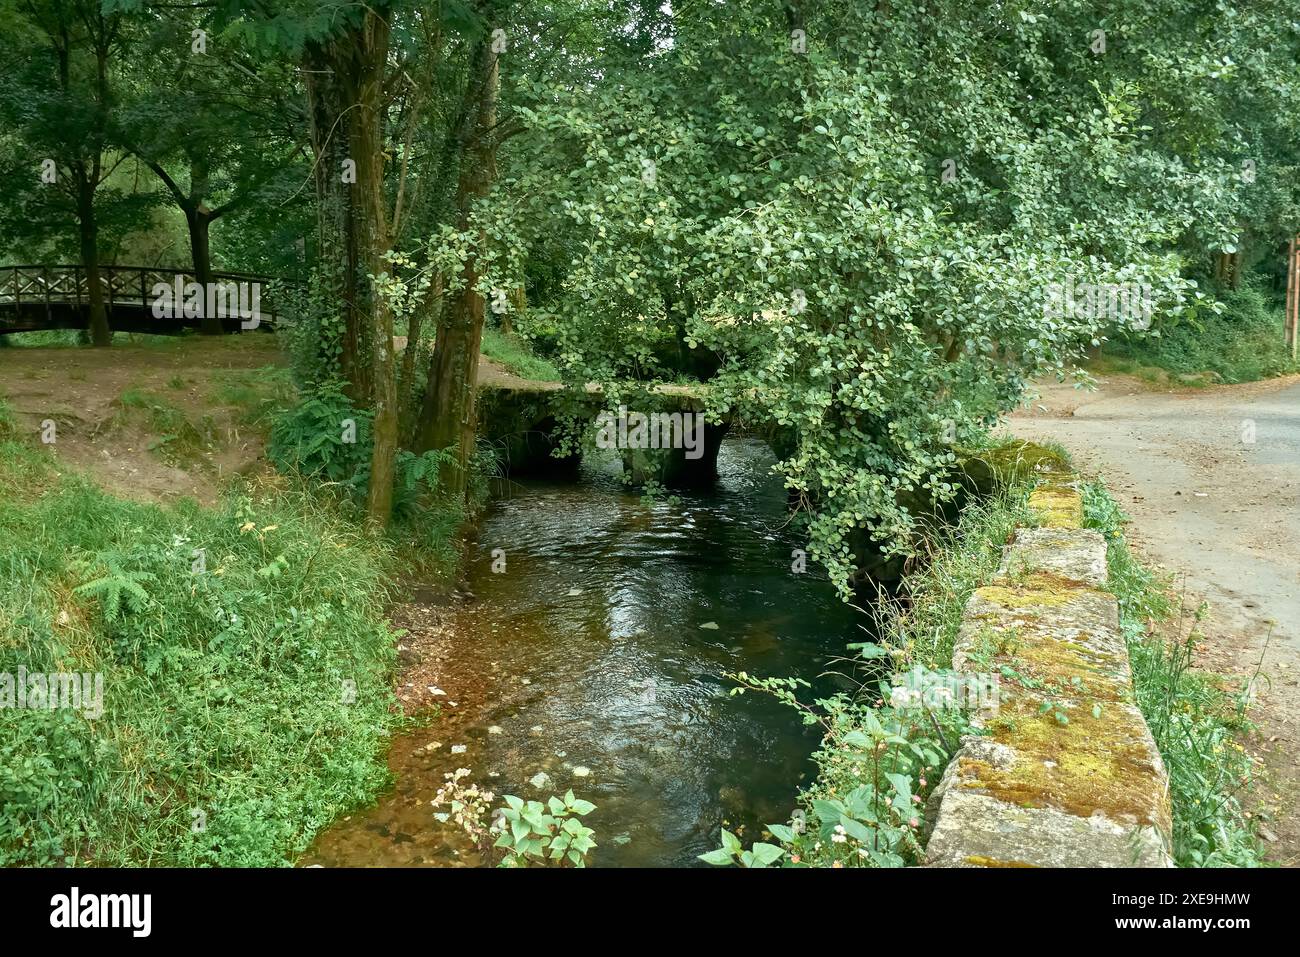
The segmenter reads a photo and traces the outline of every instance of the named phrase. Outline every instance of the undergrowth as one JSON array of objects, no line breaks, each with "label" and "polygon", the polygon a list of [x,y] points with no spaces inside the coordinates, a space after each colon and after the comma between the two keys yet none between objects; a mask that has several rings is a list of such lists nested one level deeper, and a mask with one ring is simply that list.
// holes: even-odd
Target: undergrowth
[{"label": "undergrowth", "polygon": [[1256,280],[1249,280],[1242,288],[1224,294],[1222,313],[1202,312],[1194,319],[1187,318],[1164,324],[1149,332],[1118,338],[1105,346],[1103,364],[1116,372],[1127,372],[1151,379],[1153,370],[1162,370],[1185,378],[1208,372],[1212,380],[1230,383],[1246,382],[1300,371],[1284,342],[1282,306]]},{"label": "undergrowth", "polygon": [[113,498],[69,473],[57,474],[47,453],[14,441],[0,445],[0,672],[74,672],[103,675],[103,716],[74,709],[0,708],[0,865],[272,865],[288,863],[337,814],[371,797],[387,779],[380,755],[391,721],[394,640],[383,618],[393,560],[391,546],[363,535],[308,492],[232,494],[211,510],[187,501],[170,508]]},{"label": "undergrowth", "polygon": [[1261,862],[1259,846],[1238,798],[1250,782],[1250,760],[1237,738],[1250,727],[1246,714],[1245,689],[1230,690],[1218,676],[1192,669],[1196,648],[1203,636],[1199,631],[1204,609],[1189,610],[1168,584],[1141,565],[1129,550],[1122,530],[1126,517],[1100,482],[1084,485],[1085,524],[1102,532],[1108,541],[1109,588],[1119,600],[1121,627],[1128,644],[1137,702],[1151,730],[1169,773],[1175,861],[1181,866],[1258,866]]}]

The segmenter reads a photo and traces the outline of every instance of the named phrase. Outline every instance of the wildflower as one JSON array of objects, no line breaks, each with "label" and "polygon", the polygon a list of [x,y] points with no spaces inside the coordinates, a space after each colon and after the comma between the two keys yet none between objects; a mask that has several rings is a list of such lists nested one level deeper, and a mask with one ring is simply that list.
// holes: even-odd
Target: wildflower
[{"label": "wildflower", "polygon": [[915,828],[919,827],[919,820],[915,817],[909,818],[909,826],[915,829]]}]

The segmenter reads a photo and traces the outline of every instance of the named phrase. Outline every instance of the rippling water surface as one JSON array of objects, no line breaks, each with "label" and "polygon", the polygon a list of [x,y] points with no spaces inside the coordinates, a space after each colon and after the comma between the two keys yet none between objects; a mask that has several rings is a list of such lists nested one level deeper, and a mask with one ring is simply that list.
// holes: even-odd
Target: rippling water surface
[{"label": "rippling water surface", "polygon": [[[784,494],[766,446],[748,439],[724,442],[716,488],[647,507],[619,484],[613,464],[585,465],[580,484],[518,483],[489,509],[468,562],[472,601],[456,608],[439,675],[443,717],[395,740],[389,759],[398,785],[373,808],[357,812],[324,832],[302,862],[332,865],[460,865],[477,863],[471,852],[434,821],[429,803],[447,770],[469,766],[475,779],[500,794],[539,798],[570,788],[599,806],[586,822],[597,831],[593,865],[687,865],[718,844],[718,827],[741,829],[748,843],[765,823],[788,821],[796,788],[811,770],[808,757],[818,738],[792,711],[761,695],[732,696],[726,672],[805,677],[820,692],[836,688],[837,678],[818,678],[849,641],[862,640],[863,615],[842,604],[818,575],[791,573],[791,551],[801,543],[785,526]],[[505,550],[506,573],[492,573],[493,549]],[[541,789],[529,782],[541,771],[551,779]]]}]

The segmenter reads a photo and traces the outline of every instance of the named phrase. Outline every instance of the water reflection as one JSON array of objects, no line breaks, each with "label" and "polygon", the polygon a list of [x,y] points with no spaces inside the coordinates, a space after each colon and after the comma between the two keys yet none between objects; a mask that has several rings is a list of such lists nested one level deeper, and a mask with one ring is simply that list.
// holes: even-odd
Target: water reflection
[{"label": "water reflection", "polygon": [[[497,792],[538,798],[570,788],[599,806],[586,822],[597,831],[593,865],[687,865],[717,845],[717,829],[724,824],[753,841],[764,823],[786,821],[817,736],[793,712],[759,695],[730,696],[725,671],[816,678],[849,641],[861,639],[862,614],[841,604],[825,581],[791,572],[791,550],[802,544],[785,525],[784,493],[766,447],[749,439],[724,442],[716,489],[649,506],[619,485],[612,464],[585,466],[581,485],[526,483],[490,507],[467,573],[476,600],[457,610],[442,685],[448,694],[442,719],[395,742],[389,762],[400,777],[393,794],[324,833],[303,863],[374,865],[474,863],[432,818],[428,804],[447,770],[470,766],[476,779]],[[507,572],[492,574],[492,550],[505,550]],[[528,782],[541,771],[552,781],[540,790]],[[831,690],[835,678],[815,681],[819,691]]]}]

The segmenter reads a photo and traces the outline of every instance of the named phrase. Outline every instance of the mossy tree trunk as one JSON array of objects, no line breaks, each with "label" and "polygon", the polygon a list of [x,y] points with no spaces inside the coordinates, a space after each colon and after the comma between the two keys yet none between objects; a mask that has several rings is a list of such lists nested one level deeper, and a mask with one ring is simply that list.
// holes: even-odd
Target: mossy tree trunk
[{"label": "mossy tree trunk", "polygon": [[[463,499],[469,489],[467,480],[473,457],[476,435],[475,391],[486,304],[477,287],[482,275],[479,257],[471,253],[462,268],[461,285],[439,318],[428,386],[422,405],[416,450],[447,449],[454,459],[441,476],[441,488],[452,499]],[[472,229],[474,204],[487,193],[495,179],[495,135],[497,98],[499,86],[498,57],[488,36],[481,39],[475,52],[473,85],[477,93],[473,121],[468,127],[461,155],[456,202],[458,228],[466,233]],[[488,238],[480,231],[478,239],[480,250]]]}]

